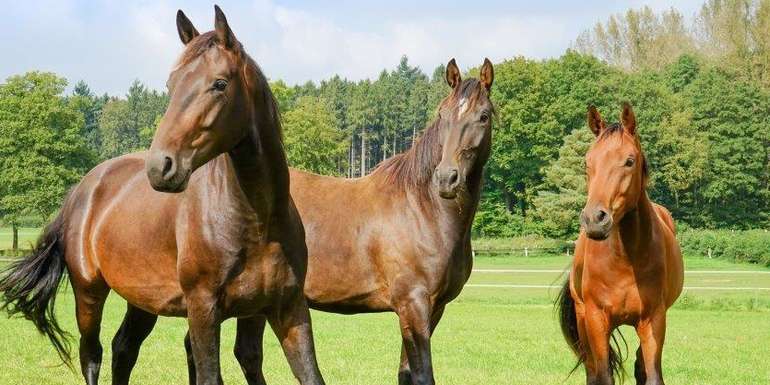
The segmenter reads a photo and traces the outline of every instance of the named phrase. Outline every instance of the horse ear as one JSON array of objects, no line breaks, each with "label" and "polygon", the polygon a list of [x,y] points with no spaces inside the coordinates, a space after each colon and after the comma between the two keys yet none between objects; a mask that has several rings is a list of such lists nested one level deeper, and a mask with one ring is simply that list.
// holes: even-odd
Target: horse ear
[{"label": "horse ear", "polygon": [[460,84],[461,80],[460,70],[459,69],[454,58],[452,58],[447,65],[446,72],[446,80],[449,86],[453,89]]},{"label": "horse ear", "polygon": [[588,108],[587,118],[588,126],[595,136],[598,136],[605,128],[605,124],[600,115],[598,110],[594,105],[590,105]]},{"label": "horse ear", "polygon": [[622,110],[620,120],[624,130],[625,131],[633,135],[636,134],[637,125],[635,116],[634,112],[630,103],[624,102],[622,105]]},{"label": "horse ear", "polygon": [[186,45],[192,40],[199,35],[199,33],[181,9],[177,13],[176,20],[177,28],[179,36],[181,41]]},{"label": "horse ear", "polygon": [[218,5],[215,5],[215,30],[218,40],[221,44],[227,48],[232,48],[237,41],[233,33],[230,28],[226,18],[224,14]]},{"label": "horse ear", "polygon": [[494,77],[494,72],[493,65],[489,59],[486,57],[480,71],[480,81],[489,92],[493,83]]}]

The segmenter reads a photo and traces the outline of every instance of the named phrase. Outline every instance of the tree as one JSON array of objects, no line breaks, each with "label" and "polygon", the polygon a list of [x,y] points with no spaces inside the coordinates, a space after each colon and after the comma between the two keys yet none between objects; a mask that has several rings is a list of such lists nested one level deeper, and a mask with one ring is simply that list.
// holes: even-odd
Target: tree
[{"label": "tree", "polygon": [[91,151],[96,154],[100,153],[101,149],[101,135],[99,129],[98,122],[102,109],[108,98],[107,96],[99,97],[95,96],[85,82],[81,80],[75,86],[73,90],[73,94],[68,98],[69,102],[84,116],[84,123],[80,133],[85,139]]},{"label": "tree", "polygon": [[69,186],[77,181],[93,162],[94,155],[80,134],[84,121],[79,111],[62,96],[67,81],[52,73],[30,72],[20,76],[13,76],[0,86],[0,181],[0,213],[5,221],[11,224],[14,236],[14,249],[18,248],[18,220],[25,215],[34,215],[45,220],[56,210]]},{"label": "tree", "polygon": [[168,95],[148,90],[140,81],[133,81],[125,100],[116,98],[109,99],[105,104],[98,122],[102,140],[101,153],[102,158],[106,159],[147,148],[149,146],[156,127],[158,116],[162,116],[168,104]]},{"label": "tree", "polygon": [[329,110],[328,104],[325,100],[308,96],[298,98],[294,109],[285,113],[283,117],[283,124],[285,136],[285,146],[289,163],[292,167],[327,175],[337,175],[339,171],[337,165],[337,160],[345,155],[347,148],[347,142],[342,131],[338,130],[333,112]]},{"label": "tree", "polygon": [[559,158],[545,169],[545,180],[543,186],[534,200],[533,218],[539,225],[540,232],[548,236],[560,238],[568,238],[575,237],[579,231],[579,214],[585,202],[587,190],[586,185],[585,156],[594,140],[594,136],[587,127],[581,129],[577,129],[564,138],[564,143],[559,150]]}]

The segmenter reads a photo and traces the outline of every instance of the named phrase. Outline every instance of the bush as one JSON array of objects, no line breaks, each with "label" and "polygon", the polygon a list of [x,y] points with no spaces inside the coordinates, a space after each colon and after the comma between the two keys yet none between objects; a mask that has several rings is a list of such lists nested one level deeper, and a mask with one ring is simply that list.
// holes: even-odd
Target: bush
[{"label": "bush", "polygon": [[476,213],[473,225],[472,230],[474,236],[489,237],[497,237],[504,238],[516,236],[522,234],[524,229],[524,221],[522,217],[513,214],[508,211],[504,205],[486,200],[482,200]]},{"label": "bush", "polygon": [[689,229],[680,232],[677,236],[684,254],[694,256],[709,257],[709,249],[713,258],[727,259],[737,262],[744,262],[760,264],[770,267],[770,233],[766,230],[747,230],[743,231],[725,230],[702,230]]}]

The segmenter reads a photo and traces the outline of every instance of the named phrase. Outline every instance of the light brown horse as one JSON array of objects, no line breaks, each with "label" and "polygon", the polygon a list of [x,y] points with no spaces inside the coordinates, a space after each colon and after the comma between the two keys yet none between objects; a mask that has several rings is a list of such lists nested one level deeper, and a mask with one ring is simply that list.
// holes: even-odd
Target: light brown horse
[{"label": "light brown horse", "polygon": [[635,326],[641,345],[636,354],[635,375],[637,384],[657,385],[663,383],[661,360],[665,334],[667,309],[676,301],[683,288],[683,263],[671,215],[665,208],[649,200],[646,191],[648,169],[638,136],[635,114],[628,103],[622,106],[621,123],[606,126],[595,107],[589,107],[588,125],[597,138],[586,155],[588,190],[587,203],[581,215],[582,230],[576,244],[575,255],[569,277],[560,295],[559,305],[562,330],[570,346],[586,369],[587,384],[613,384],[615,375],[622,375],[622,360],[618,352],[610,346],[610,339],[614,330],[622,324]]},{"label": "light brown horse", "polygon": [[4,307],[29,319],[50,338],[62,358],[69,359],[66,337],[54,318],[54,299],[65,268],[75,293],[82,373],[88,385],[98,383],[102,352],[99,334],[103,305],[111,289],[128,301],[127,314],[113,342],[113,384],[127,384],[141,344],[154,325],[158,315],[187,317],[189,324],[188,346],[196,368],[192,381],[200,385],[221,384],[219,353],[221,321],[238,317],[236,354],[246,374],[260,375],[253,358],[260,348],[265,316],[278,336],[292,370],[302,384],[323,384],[316,362],[307,303],[302,290],[308,259],[302,224],[289,194],[289,173],[282,145],[277,108],[265,77],[237,41],[220,9],[216,6],[215,31],[200,35],[182,12],[177,13],[177,28],[185,49],[168,80],[170,103],[155,135],[150,151],[109,160],[89,172],[70,194],[56,220],[48,227],[31,256],[11,266],[0,282]]}]

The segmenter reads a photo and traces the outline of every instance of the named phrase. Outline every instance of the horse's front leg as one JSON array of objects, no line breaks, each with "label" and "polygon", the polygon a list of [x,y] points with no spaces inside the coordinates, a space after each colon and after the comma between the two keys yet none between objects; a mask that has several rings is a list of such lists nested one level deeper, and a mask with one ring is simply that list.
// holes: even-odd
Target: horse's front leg
[{"label": "horse's front leg", "polygon": [[[408,356],[406,352],[406,346],[402,342],[402,350],[398,376],[398,385],[413,385],[412,380],[411,371],[409,364]],[[435,330],[443,315],[445,305],[437,305],[431,317],[431,338]]]},{"label": "horse's front leg", "polygon": [[640,347],[642,355],[643,368],[646,379],[644,385],[663,385],[664,381],[662,375],[662,351],[665,338],[666,320],[666,313],[664,309],[653,312],[650,318],[641,320],[636,327],[637,333],[640,339]]},{"label": "horse's front leg", "polygon": [[186,295],[188,302],[189,349],[192,354],[195,367],[195,385],[222,385],[220,370],[220,356],[219,352],[220,344],[221,313],[215,296],[207,290],[196,290]]},{"label": "horse's front leg", "polygon": [[614,385],[614,380],[610,365],[610,349],[609,340],[611,333],[608,317],[603,311],[595,306],[586,304],[584,317],[585,333],[590,353],[586,355],[587,385]]},{"label": "horse's front leg", "polygon": [[425,385],[434,385],[435,381],[433,373],[430,342],[431,334],[431,306],[427,290],[420,288],[411,288],[407,291],[396,295],[394,299],[401,329],[403,346],[408,362],[408,371],[411,375],[411,383],[407,382],[403,375],[398,376],[400,384]]},{"label": "horse's front leg", "polygon": [[294,375],[299,381],[301,385],[325,385],[317,364],[309,309],[305,298],[299,288],[297,293],[293,294],[290,300],[281,307],[275,309],[266,317],[280,342],[287,360]]}]

